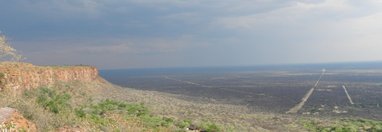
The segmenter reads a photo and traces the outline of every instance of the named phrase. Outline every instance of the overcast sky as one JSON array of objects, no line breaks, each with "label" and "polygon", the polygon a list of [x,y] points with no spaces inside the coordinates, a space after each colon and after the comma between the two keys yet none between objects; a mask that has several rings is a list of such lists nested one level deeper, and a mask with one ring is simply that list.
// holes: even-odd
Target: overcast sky
[{"label": "overcast sky", "polygon": [[382,0],[376,0],[35,0],[31,1],[23,0],[7,0],[0,3],[0,30],[9,37],[10,43],[27,57],[26,61],[42,65],[81,64],[93,65],[103,69],[124,68],[167,67],[222,66],[276,64],[309,63],[361,61],[375,61],[382,60]]}]

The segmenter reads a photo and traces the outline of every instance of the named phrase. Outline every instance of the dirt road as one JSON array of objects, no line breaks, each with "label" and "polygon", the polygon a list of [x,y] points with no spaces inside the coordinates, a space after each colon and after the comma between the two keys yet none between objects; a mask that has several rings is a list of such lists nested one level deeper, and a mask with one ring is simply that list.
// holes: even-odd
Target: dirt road
[{"label": "dirt road", "polygon": [[289,114],[287,113],[289,113],[293,114],[298,112],[305,104],[306,102],[313,93],[315,89],[318,85],[321,79],[325,73],[326,71],[327,70],[323,69],[321,74],[319,78],[316,82],[314,86],[307,92],[301,100],[301,102],[300,102],[293,107],[285,113]]},{"label": "dirt road", "polygon": [[342,86],[345,92],[350,103],[351,104],[353,105],[354,103],[352,100],[352,99],[347,90],[344,84],[343,86]]}]

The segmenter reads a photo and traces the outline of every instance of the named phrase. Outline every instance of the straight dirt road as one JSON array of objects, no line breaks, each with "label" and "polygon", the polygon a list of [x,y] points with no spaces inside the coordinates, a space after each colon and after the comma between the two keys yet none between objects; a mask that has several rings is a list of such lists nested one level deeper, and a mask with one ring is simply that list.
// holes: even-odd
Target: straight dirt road
[{"label": "straight dirt road", "polygon": [[352,100],[352,99],[347,90],[344,84],[343,86],[342,86],[345,92],[350,103],[351,104],[353,105],[354,103]]},{"label": "straight dirt road", "polygon": [[325,73],[326,71],[327,70],[323,69],[321,74],[319,78],[316,82],[314,86],[307,92],[298,104],[297,104],[285,113],[289,114],[287,113],[289,113],[293,114],[298,112],[305,104],[306,102],[313,93],[315,89],[318,85],[321,79]]}]

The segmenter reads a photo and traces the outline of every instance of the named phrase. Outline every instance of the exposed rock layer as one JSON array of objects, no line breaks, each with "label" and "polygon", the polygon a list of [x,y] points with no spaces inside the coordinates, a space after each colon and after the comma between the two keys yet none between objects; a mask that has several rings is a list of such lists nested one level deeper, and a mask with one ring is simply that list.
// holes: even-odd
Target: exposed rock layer
[{"label": "exposed rock layer", "polygon": [[28,89],[36,88],[42,86],[48,86],[52,85],[57,82],[81,81],[86,82],[90,82],[96,80],[98,77],[98,71],[95,67],[87,66],[37,66],[27,63],[6,62],[2,62],[0,65],[0,90],[21,91]]}]

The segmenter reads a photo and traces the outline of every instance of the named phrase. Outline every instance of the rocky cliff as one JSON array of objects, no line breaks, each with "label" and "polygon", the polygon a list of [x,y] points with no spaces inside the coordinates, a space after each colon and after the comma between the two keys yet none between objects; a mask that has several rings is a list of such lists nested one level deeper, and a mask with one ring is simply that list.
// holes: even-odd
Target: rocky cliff
[{"label": "rocky cliff", "polygon": [[0,65],[0,91],[21,91],[36,88],[42,86],[49,86],[55,83],[60,82],[65,82],[76,81],[89,82],[94,81],[98,79],[98,71],[95,67],[87,66],[36,66],[28,63],[12,62],[2,62]]}]

